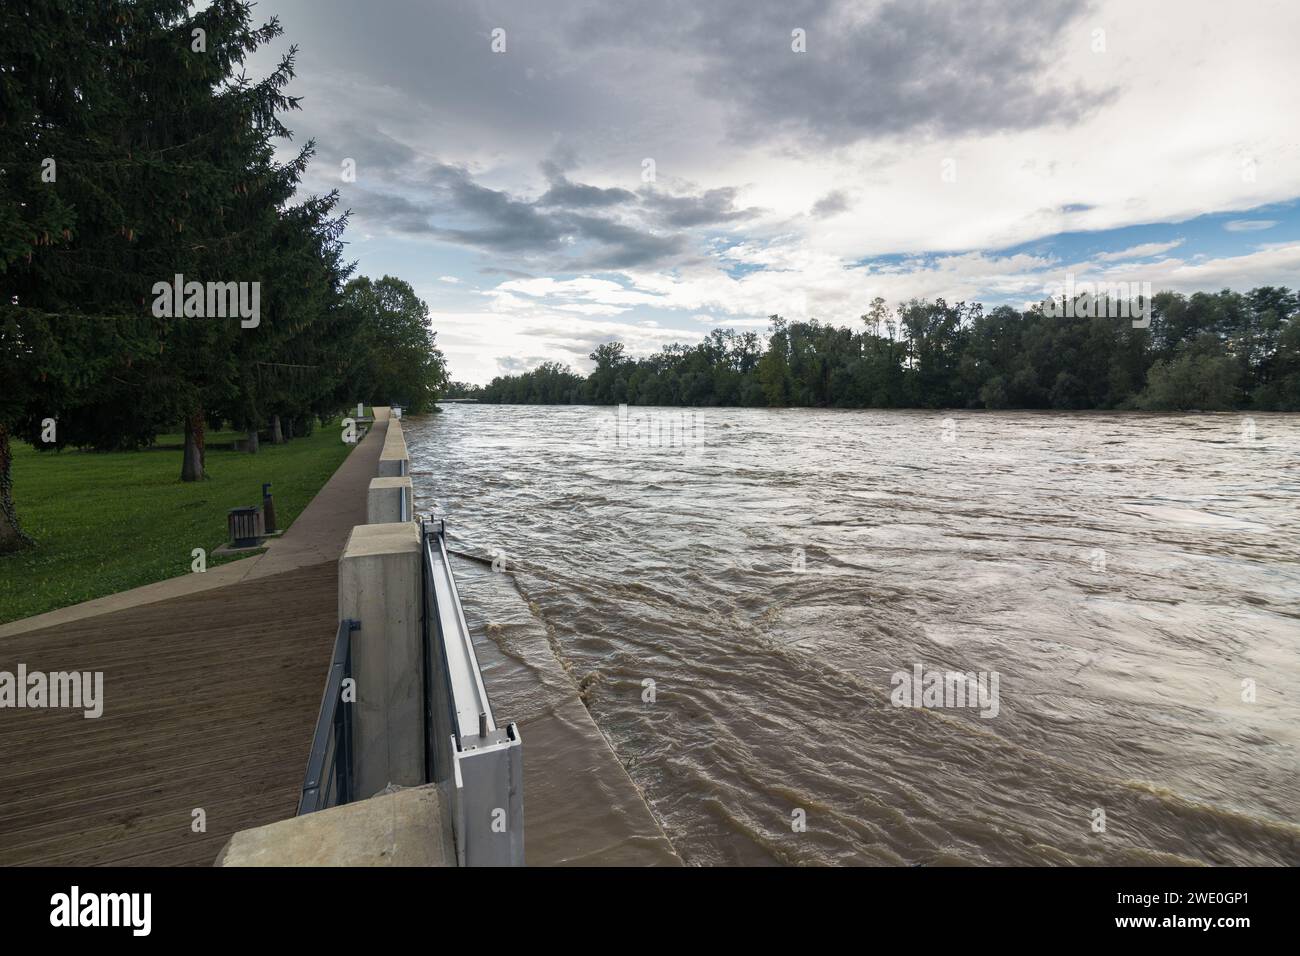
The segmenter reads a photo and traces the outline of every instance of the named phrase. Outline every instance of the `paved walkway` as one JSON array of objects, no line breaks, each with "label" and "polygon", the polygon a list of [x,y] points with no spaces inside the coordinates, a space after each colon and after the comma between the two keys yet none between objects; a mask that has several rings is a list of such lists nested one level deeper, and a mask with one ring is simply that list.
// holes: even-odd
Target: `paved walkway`
[{"label": "paved walkway", "polygon": [[352,527],[365,521],[366,489],[375,471],[387,426],[385,414],[283,536],[263,555],[6,625],[0,632],[0,671],[98,671],[103,671],[104,716],[86,720],[80,710],[0,709],[0,864],[210,865],[222,845],[235,831],[283,819],[294,814],[337,622],[337,559]]}]

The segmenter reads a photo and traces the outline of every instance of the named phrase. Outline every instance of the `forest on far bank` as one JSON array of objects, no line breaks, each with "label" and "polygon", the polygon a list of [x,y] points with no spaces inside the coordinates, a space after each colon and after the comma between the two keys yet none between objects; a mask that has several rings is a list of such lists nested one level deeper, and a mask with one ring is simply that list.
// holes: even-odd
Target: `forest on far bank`
[{"label": "forest on far bank", "polygon": [[998,307],[986,313],[980,304],[912,300],[891,311],[882,298],[874,300],[859,330],[819,321],[790,321],[773,315],[766,339],[754,332],[716,329],[697,344],[673,344],[652,355],[632,359],[619,341],[602,344],[589,356],[596,366],[587,376],[552,361],[525,373],[499,376],[484,387],[453,383],[446,396],[509,404],[617,404],[695,406],[1171,410],[1300,411],[1300,296],[1284,287],[1260,287],[1245,293],[1227,290],[1189,295],[1163,291],[1153,296],[1149,328],[1134,328],[1130,318],[1064,317],[1089,310]]}]

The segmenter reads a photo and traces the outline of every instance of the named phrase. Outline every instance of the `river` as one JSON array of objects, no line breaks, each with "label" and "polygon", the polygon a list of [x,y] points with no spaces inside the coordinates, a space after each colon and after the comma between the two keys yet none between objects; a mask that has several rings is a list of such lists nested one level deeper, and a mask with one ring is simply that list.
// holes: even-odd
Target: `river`
[{"label": "river", "polygon": [[[690,864],[1300,864],[1300,415],[1036,413],[483,406],[460,404],[406,423],[418,508],[446,516],[451,546],[499,562],[549,632],[552,647],[678,852]],[[969,699],[899,695],[926,686],[931,672],[972,674]]]}]

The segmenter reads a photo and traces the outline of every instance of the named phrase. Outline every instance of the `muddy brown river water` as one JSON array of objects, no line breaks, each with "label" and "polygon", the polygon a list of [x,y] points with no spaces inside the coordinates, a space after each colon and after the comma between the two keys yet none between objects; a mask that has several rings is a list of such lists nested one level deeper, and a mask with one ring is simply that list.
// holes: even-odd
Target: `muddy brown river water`
[{"label": "muddy brown river water", "polygon": [[[453,546],[498,563],[542,625],[597,721],[683,859],[692,864],[1300,864],[1300,416],[791,410],[614,408],[447,405],[441,414],[405,420],[419,510],[444,514]],[[930,673],[983,676],[985,698],[919,693]]]}]

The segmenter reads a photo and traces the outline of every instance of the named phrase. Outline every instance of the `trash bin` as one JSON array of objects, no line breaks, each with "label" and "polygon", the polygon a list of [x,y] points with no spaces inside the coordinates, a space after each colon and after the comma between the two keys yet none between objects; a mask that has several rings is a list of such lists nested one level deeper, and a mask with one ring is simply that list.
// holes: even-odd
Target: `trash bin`
[{"label": "trash bin", "polygon": [[233,547],[255,547],[261,543],[260,511],[256,506],[250,506],[230,509],[228,513],[228,528]]}]

